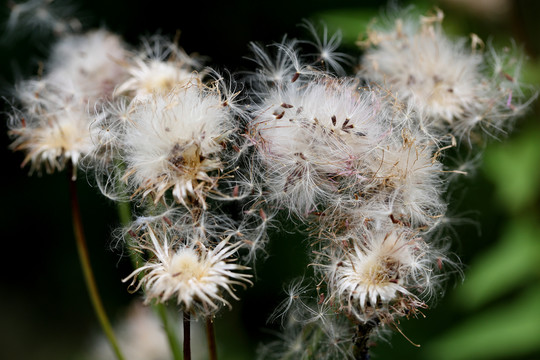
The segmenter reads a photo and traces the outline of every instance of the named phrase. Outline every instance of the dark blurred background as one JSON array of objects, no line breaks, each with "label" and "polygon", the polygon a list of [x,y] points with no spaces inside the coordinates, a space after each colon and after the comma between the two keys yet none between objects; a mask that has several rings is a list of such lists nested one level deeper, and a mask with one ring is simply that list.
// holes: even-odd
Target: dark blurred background
[{"label": "dark blurred background", "polygon": [[[448,282],[446,295],[425,312],[426,318],[404,320],[399,326],[411,341],[422,346],[417,349],[396,331],[385,341],[379,341],[372,350],[373,359],[486,359],[540,359],[540,110],[537,100],[526,116],[518,120],[515,131],[506,138],[490,141],[477,172],[454,182],[448,194],[451,215],[458,219],[452,226],[453,251],[463,260],[465,280],[458,279]],[[99,331],[85,288],[73,240],[66,173],[28,177],[28,168],[19,168],[24,154],[10,152],[5,121],[1,133],[2,184],[0,213],[3,249],[0,253],[3,277],[0,286],[0,359],[86,359]],[[342,50],[360,57],[354,43],[371,19],[386,10],[386,1],[367,0],[363,1],[325,0],[255,2],[246,0],[230,2],[173,2],[163,0],[141,1],[80,0],[71,2],[73,15],[79,18],[86,29],[103,26],[120,35],[130,44],[137,45],[141,36],[159,33],[172,36],[181,29],[180,45],[189,53],[195,52],[208,57],[207,65],[233,72],[254,69],[244,57],[249,56],[248,43],[253,40],[265,44],[280,40],[284,34],[294,37],[305,37],[306,33],[298,24],[304,19],[325,22],[332,31],[341,27],[344,37]],[[257,285],[241,293],[242,302],[234,304],[234,311],[223,311],[216,321],[220,359],[253,359],[257,345],[270,339],[279,327],[265,321],[284,296],[283,285],[305,273],[308,247],[303,235],[295,231],[295,224],[284,220],[282,230],[272,229],[267,260],[256,262]],[[444,29],[457,37],[474,33],[502,48],[516,42],[526,53],[521,80],[535,91],[540,89],[540,21],[540,2],[532,0],[515,1],[505,0],[396,1],[399,6],[414,5],[421,14],[437,5],[445,12]],[[78,186],[91,259],[105,306],[112,319],[120,319],[136,296],[129,294],[121,279],[130,273],[130,264],[112,244],[111,233],[119,224],[115,205],[106,199],[81,174]],[[0,44],[0,93],[9,100],[14,82],[37,74],[39,61],[45,60],[54,36],[44,33],[2,37]],[[9,3],[0,3],[0,23],[9,17]],[[0,110],[9,112],[9,106],[2,100]]]}]

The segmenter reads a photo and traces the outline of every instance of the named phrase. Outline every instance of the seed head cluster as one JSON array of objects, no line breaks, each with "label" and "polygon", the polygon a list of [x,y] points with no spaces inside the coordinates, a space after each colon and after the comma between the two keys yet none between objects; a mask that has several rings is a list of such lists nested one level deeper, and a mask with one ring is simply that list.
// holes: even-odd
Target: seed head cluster
[{"label": "seed head cluster", "polygon": [[246,193],[256,193],[254,184],[238,169],[243,145],[239,136],[239,120],[243,115],[236,105],[236,95],[232,81],[228,82],[211,68],[204,72],[211,75],[206,79],[191,67],[200,65],[175,44],[160,36],[144,40],[142,50],[121,65],[126,67],[127,77],[115,87],[112,100],[96,110],[91,128],[91,136],[96,146],[88,167],[94,171],[100,189],[110,198],[125,201],[134,200],[142,210],[133,223],[125,228],[123,237],[133,250],[144,254],[145,262],[124,280],[140,281],[135,289],[143,288],[146,303],[175,301],[182,310],[197,317],[213,315],[225,304],[229,305],[226,295],[238,300],[232,286],[251,284],[250,275],[240,272],[250,269],[246,266],[234,264],[234,254],[243,246],[251,248],[250,244],[263,238],[264,227],[250,215],[231,214],[223,210],[224,204],[244,199],[247,205],[251,201]]},{"label": "seed head cluster", "polygon": [[370,30],[367,40],[359,43],[366,49],[358,75],[370,81],[384,84],[400,100],[409,104],[421,115],[424,126],[428,131],[440,133],[451,132],[457,137],[469,136],[480,129],[495,135],[511,127],[511,120],[526,108],[520,101],[521,95],[519,81],[519,60],[504,53],[499,54],[493,49],[484,50],[485,45],[479,37],[473,34],[470,42],[465,39],[454,40],[445,35],[441,25],[444,14],[438,9],[432,16],[424,17],[420,21],[412,15],[402,16],[390,27]]},{"label": "seed head cluster", "polygon": [[172,194],[177,203],[186,204],[193,200],[205,205],[205,194],[216,186],[219,177],[226,165],[227,160],[223,154],[223,149],[231,139],[235,127],[233,115],[228,108],[223,106],[224,101],[215,87],[208,87],[196,82],[187,84],[165,95],[154,94],[150,101],[135,101],[128,110],[130,114],[126,121],[122,134],[119,134],[126,170],[123,178],[134,191],[144,197],[152,195],[154,202],[158,202],[168,189],[172,189]]},{"label": "seed head cluster", "polygon": [[[454,40],[445,35],[441,25],[442,13],[437,11],[433,16],[418,17],[405,12],[388,26],[370,30],[366,40],[358,43],[365,51],[354,77],[336,76],[341,70],[328,56],[341,61],[345,59],[334,47],[335,37],[329,38],[326,32],[315,43],[286,39],[269,49],[253,44],[254,60],[260,68],[249,78],[254,101],[249,126],[258,166],[268,181],[263,193],[270,208],[287,210],[308,226],[313,252],[311,265],[315,270],[315,278],[279,308],[285,326],[283,338],[262,348],[262,358],[352,358],[374,330],[389,325],[396,327],[401,318],[422,315],[432,297],[441,293],[441,283],[451,273],[459,270],[448,251],[447,238],[441,238],[440,224],[444,222],[447,205],[444,195],[451,175],[464,173],[444,164],[443,157],[465,140],[470,151],[477,151],[475,143],[483,132],[493,135],[510,128],[512,121],[527,105],[520,90],[517,74],[511,76],[502,69],[511,62],[517,64],[520,60],[499,57],[494,50],[483,51],[479,38]],[[306,44],[316,45],[317,50],[333,49],[314,57],[304,54]],[[278,353],[277,347],[288,349]]]},{"label": "seed head cluster", "polygon": [[[251,209],[259,192],[242,153],[246,146],[239,134],[244,111],[237,105],[235,85],[211,69],[197,72],[201,65],[198,59],[190,57],[176,44],[158,35],[145,39],[140,49],[131,48],[118,37],[103,29],[80,34],[65,33],[54,46],[41,78],[20,82],[15,91],[18,103],[10,117],[12,148],[26,153],[23,164],[31,163],[30,172],[63,170],[67,163],[73,164],[74,179],[79,167],[95,176],[96,183],[105,195],[114,200],[135,202],[137,211],[131,224],[125,224],[121,237],[131,252],[142,258],[137,261],[137,267],[125,280],[133,280],[135,289],[143,288],[145,303],[174,301],[183,310],[197,317],[213,315],[225,304],[230,306],[228,297],[238,300],[233,287],[251,285],[249,267],[235,263],[239,249],[245,247],[252,253],[265,242],[266,217],[262,209]],[[228,203],[235,203],[241,210],[231,213],[223,210]]]},{"label": "seed head cluster", "polygon": [[103,30],[98,30],[81,35],[67,35],[54,46],[41,78],[24,81],[15,88],[15,94],[22,106],[14,111],[10,117],[10,133],[15,139],[12,145],[12,149],[24,151],[26,155],[23,165],[31,163],[30,171],[40,171],[43,167],[48,173],[63,169],[69,163],[73,165],[75,178],[78,164],[83,157],[93,152],[94,146],[90,137],[90,127],[92,119],[89,109],[109,99],[116,83],[125,77],[125,70],[113,60],[121,60],[126,56],[122,41],[115,35]]},{"label": "seed head cluster", "polygon": [[[234,290],[252,284],[249,266],[264,252],[267,226],[281,209],[295,219],[309,240],[312,276],[290,285],[288,297],[272,317],[282,319],[283,333],[278,340],[261,348],[260,358],[354,358],[375,330],[397,325],[402,318],[420,316],[450,273],[459,271],[440,228],[448,210],[445,193],[453,175],[464,172],[446,164],[445,157],[462,144],[472,155],[483,141],[483,134],[502,135],[533,99],[525,100],[519,81],[519,59],[508,52],[498,53],[474,35],[471,40],[452,38],[443,32],[441,11],[422,17],[406,12],[369,31],[359,45],[365,50],[359,64],[351,64],[352,57],[338,52],[340,34],[329,35],[325,28],[319,37],[315,26],[305,22],[304,27],[316,37],[312,42],[286,38],[270,47],[251,44],[256,70],[242,78],[242,84],[202,65],[201,58],[189,55],[174,42],[160,35],[144,38],[139,48],[128,45],[118,36],[101,29],[77,35],[66,25],[39,78],[20,82],[15,89],[16,102],[9,120],[12,149],[25,152],[23,165],[30,164],[30,172],[63,170],[68,164],[90,173],[104,195],[116,201],[133,203],[132,222],[120,230],[122,242],[137,259],[137,268],[124,278],[134,292],[142,288],[145,304],[173,302],[182,310],[197,317],[214,315],[225,305],[231,307],[229,298],[240,300]],[[17,4],[9,24],[26,18],[25,8]],[[355,73],[345,76],[347,66],[356,65]],[[41,1],[30,1],[27,6],[39,8]]]},{"label": "seed head cluster", "polygon": [[154,36],[149,39],[145,39],[143,43],[143,49],[135,53],[129,61],[128,70],[130,77],[116,87],[116,94],[127,94],[137,99],[143,99],[154,94],[167,95],[172,89],[202,78],[195,70],[200,67],[199,62],[185,53],[184,51],[175,44],[160,36]]}]

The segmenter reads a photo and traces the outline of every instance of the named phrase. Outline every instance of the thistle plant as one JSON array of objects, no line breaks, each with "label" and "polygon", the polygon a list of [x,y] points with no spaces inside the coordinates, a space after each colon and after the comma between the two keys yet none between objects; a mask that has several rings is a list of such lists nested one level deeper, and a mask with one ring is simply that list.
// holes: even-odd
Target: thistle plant
[{"label": "thistle plant", "polygon": [[483,132],[492,135],[497,135],[511,128],[514,119],[527,108],[527,102],[522,101],[523,95],[520,85],[520,61],[518,56],[513,55],[509,49],[498,51],[486,44],[477,35],[472,34],[469,42],[465,39],[451,40],[442,29],[443,12],[438,9],[433,14],[416,19],[411,15],[405,14],[392,25],[381,29],[374,28],[369,30],[366,40],[357,43],[366,50],[358,75],[370,81],[384,84],[402,101],[413,107],[421,117],[425,130],[429,132],[439,132],[438,137],[446,133],[462,138]]},{"label": "thistle plant", "polygon": [[[254,60],[261,68],[250,77],[254,101],[250,130],[261,171],[269,181],[264,193],[270,207],[287,209],[308,225],[313,251],[314,278],[312,287],[313,301],[322,310],[316,318],[304,321],[292,305],[283,308],[287,329],[292,326],[294,335],[284,335],[286,352],[262,351],[263,357],[278,358],[330,358],[340,356],[344,358],[369,359],[369,342],[376,330],[391,327],[401,332],[398,326],[400,319],[419,316],[450,273],[460,270],[437,229],[444,220],[447,205],[443,197],[450,173],[463,173],[444,165],[443,156],[464,141],[470,152],[476,151],[482,133],[499,134],[512,127],[512,120],[521,114],[531,100],[524,101],[517,74],[508,75],[506,67],[519,68],[519,60],[499,55],[491,48],[485,56],[477,47],[484,44],[474,35],[468,49],[463,40],[450,40],[442,30],[442,12],[437,9],[433,15],[421,17],[405,13],[395,18],[388,29],[369,30],[366,40],[357,43],[366,49],[355,77],[339,77],[340,67],[332,71],[333,61],[324,60],[331,52],[314,58],[304,55],[300,41],[287,39],[274,45],[275,55],[254,44]],[[323,330],[334,317],[347,319],[349,330],[348,341],[335,341],[336,332]],[[313,43],[320,50],[333,48],[324,31],[323,39]],[[324,343],[335,346],[331,352],[321,349]],[[344,59],[341,54],[333,54],[334,59]],[[315,305],[300,305],[309,310]]]},{"label": "thistle plant", "polygon": [[[109,198],[124,201],[130,200],[140,204],[142,212],[132,224],[126,227],[125,236],[131,252],[142,254],[143,265],[135,261],[137,268],[125,280],[141,278],[135,289],[143,288],[147,305],[154,300],[158,303],[175,302],[184,315],[184,358],[190,358],[190,318],[206,317],[210,359],[217,356],[214,340],[213,317],[223,303],[231,305],[225,298],[225,293],[238,300],[232,286],[251,284],[250,275],[239,272],[250,269],[246,266],[234,264],[232,256],[240,247],[257,243],[250,236],[262,239],[256,232],[245,228],[249,215],[236,219],[240,215],[223,212],[225,202],[249,202],[252,195],[257,193],[253,182],[247,181],[238,163],[242,158],[242,139],[239,135],[238,119],[243,116],[243,111],[237,104],[237,93],[232,82],[228,82],[216,72],[207,68],[212,77],[205,81],[203,73],[187,72],[196,62],[174,44],[161,38],[153,38],[144,42],[145,51],[137,53],[132,62],[126,63],[128,78],[116,88],[117,97],[97,112],[92,128],[97,146],[93,162],[88,163],[95,170],[100,187]],[[256,226],[263,232],[264,227]]]},{"label": "thistle plant", "polygon": [[241,242],[230,246],[227,240],[222,241],[214,248],[210,250],[204,245],[204,239],[192,239],[183,244],[175,246],[169,243],[166,235],[161,236],[163,244],[160,243],[154,231],[149,226],[148,235],[151,240],[151,245],[140,245],[155,253],[156,261],[148,264],[137,269],[123,281],[133,278],[140,272],[147,272],[140,282],[139,287],[144,284],[145,288],[146,303],[154,299],[162,303],[172,298],[176,298],[176,303],[189,312],[205,314],[211,314],[218,310],[222,304],[231,305],[223,296],[222,289],[232,297],[239,300],[234,294],[232,286],[250,283],[249,279],[251,275],[238,272],[249,269],[240,265],[232,264],[230,256],[235,253]]},{"label": "thistle plant", "polygon": [[[239,289],[258,285],[252,269],[266,255],[267,231],[279,212],[287,213],[310,243],[309,275],[289,286],[288,297],[276,310],[271,319],[281,319],[283,331],[278,340],[261,346],[258,357],[273,359],[368,359],[371,343],[385,330],[394,329],[402,334],[400,320],[426,315],[429,304],[442,292],[446,278],[461,271],[458,258],[450,252],[451,244],[440,232],[448,207],[447,193],[453,175],[463,175],[463,170],[448,164],[447,158],[459,150],[476,157],[488,136],[502,136],[535,98],[525,96],[520,81],[520,59],[509,52],[501,53],[475,35],[470,39],[452,38],[444,33],[440,9],[424,16],[405,11],[390,16],[383,25],[371,26],[356,44],[364,51],[356,65],[353,56],[338,51],[341,36],[304,22],[314,41],[286,37],[271,46],[250,44],[255,69],[243,76],[203,66],[203,57],[188,54],[175,40],[156,35],[143,38],[139,47],[126,44],[119,36],[102,29],[83,32],[77,27],[51,21],[60,37],[39,77],[15,85],[16,100],[9,118],[12,149],[26,153],[22,165],[30,164],[30,172],[69,170],[73,190],[78,172],[84,171],[102,193],[127,211],[122,228],[114,233],[121,247],[129,252],[134,268],[121,279],[128,291],[139,294],[145,305],[152,305],[161,315],[174,359],[191,359],[190,323],[194,319],[205,320],[209,359],[217,359],[214,320],[224,306],[230,308],[242,299]],[[99,301],[85,249],[76,193],[72,190],[74,222],[83,265],[96,310],[118,358],[123,358]],[[8,26],[31,26],[27,11],[40,11],[45,2],[15,4]],[[183,355],[164,306],[173,305],[183,322]]]},{"label": "thistle plant", "polygon": [[[22,108],[15,108],[9,118],[10,134],[14,139],[11,149],[26,152],[22,165],[30,164],[30,173],[44,169],[49,173],[68,169],[74,233],[78,252],[85,280],[94,309],[102,327],[119,359],[124,358],[118,346],[98,292],[88,254],[79,205],[76,186],[77,170],[82,158],[92,153],[94,147],[90,134],[91,117],[87,109],[90,104],[97,104],[113,95],[111,85],[123,77],[123,71],[109,56],[124,57],[124,48],[118,37],[105,31],[101,30],[82,35],[67,35],[56,44],[41,79],[29,80],[20,84],[14,91]],[[102,51],[95,51],[98,46]]]}]

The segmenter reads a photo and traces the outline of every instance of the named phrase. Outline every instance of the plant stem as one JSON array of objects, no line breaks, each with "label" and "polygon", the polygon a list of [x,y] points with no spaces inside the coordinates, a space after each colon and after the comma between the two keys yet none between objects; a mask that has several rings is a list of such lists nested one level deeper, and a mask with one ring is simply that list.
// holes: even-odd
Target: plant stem
[{"label": "plant stem", "polygon": [[131,211],[130,204],[129,202],[119,201],[117,204],[118,218],[119,216],[120,223],[124,226],[128,226],[131,222]]},{"label": "plant stem", "polygon": [[378,324],[378,321],[371,320],[365,323],[361,323],[357,325],[356,331],[353,340],[353,356],[355,360],[370,360],[369,349],[369,339],[371,334]]},{"label": "plant stem", "polygon": [[156,311],[160,318],[164,327],[164,328],[174,360],[183,360],[181,347],[177,338],[177,334],[173,327],[169,321],[169,317],[165,305],[161,304],[155,304],[151,307]]},{"label": "plant stem", "polygon": [[[160,318],[169,343],[170,349],[174,360],[182,360],[182,352],[178,337],[174,327],[170,322],[168,313],[165,305],[160,303],[153,303],[151,306]],[[131,221],[131,210],[129,202],[118,202],[117,207],[119,219],[122,225],[128,227]],[[142,257],[137,252],[132,250],[128,243],[128,246],[127,246],[131,262],[134,269],[136,269],[142,261]],[[138,276],[141,277],[142,273]]]},{"label": "plant stem", "polygon": [[212,316],[208,316],[206,319],[206,332],[207,340],[209,351],[209,360],[217,360],[217,353],[215,337],[215,333],[214,324]]},{"label": "plant stem", "polygon": [[[117,204],[117,210],[119,219],[122,226],[127,227],[131,224],[131,210],[129,202],[125,202],[119,201]],[[143,260],[140,254],[133,250],[131,243],[136,240],[136,239],[131,236],[127,239],[131,239],[131,241],[128,241],[126,247],[128,251],[131,263],[132,263],[133,269],[137,269],[139,265]],[[139,279],[143,275],[139,274]]]},{"label": "plant stem", "polygon": [[184,360],[191,360],[191,346],[190,339],[191,341],[190,332],[190,314],[188,310],[185,310],[183,314],[183,348]]},{"label": "plant stem", "polygon": [[73,226],[77,249],[85,281],[93,307],[102,328],[118,360],[125,359],[121,352],[110,323],[105,311],[99,294],[90,262],[87,245],[84,234],[76,186],[76,180],[71,177],[72,171],[68,171],[71,202],[72,216]]}]

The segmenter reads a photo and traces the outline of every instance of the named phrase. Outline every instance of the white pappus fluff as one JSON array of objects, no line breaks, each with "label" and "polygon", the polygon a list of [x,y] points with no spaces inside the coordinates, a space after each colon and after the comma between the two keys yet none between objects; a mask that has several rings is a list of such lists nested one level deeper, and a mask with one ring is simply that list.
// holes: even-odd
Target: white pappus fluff
[{"label": "white pappus fluff", "polygon": [[510,120],[522,112],[524,107],[519,100],[522,95],[517,79],[509,75],[501,68],[489,68],[490,57],[501,58],[491,49],[486,55],[482,48],[483,42],[474,34],[470,46],[466,39],[453,40],[444,33],[441,25],[442,11],[433,18],[415,18],[411,15],[396,19],[392,29],[371,30],[367,41],[361,44],[367,47],[358,75],[370,81],[376,82],[392,91],[397,98],[414,106],[426,122],[422,125],[431,132],[444,134],[448,131],[454,133],[456,137],[468,136],[471,131],[480,128],[491,134],[496,134],[511,126]]},{"label": "white pappus fluff", "polygon": [[[435,145],[425,140],[421,132],[414,134],[403,130],[402,134],[394,136],[392,140],[380,145],[367,160],[370,176],[373,180],[370,185],[360,190],[369,193],[372,198],[366,199],[363,206],[356,206],[357,210],[375,208],[379,206],[375,202],[385,203],[395,221],[401,221],[414,228],[425,227],[434,223],[436,219],[444,214],[446,207],[441,197],[444,188],[442,178],[442,165],[437,158],[439,154]],[[365,218],[371,217],[369,211],[365,211]]]},{"label": "white pappus fluff", "polygon": [[40,172],[43,167],[47,173],[63,170],[68,163],[73,164],[73,177],[76,178],[76,171],[80,158],[93,151],[93,144],[90,138],[89,124],[91,120],[87,112],[67,94],[56,91],[39,82],[22,84],[23,92],[34,88],[35,102],[22,110],[15,110],[10,116],[10,135],[14,140],[10,147],[15,151],[24,151],[26,155],[21,165],[23,166],[30,162],[30,173],[36,171]]},{"label": "white pappus fluff", "polygon": [[363,162],[384,135],[388,110],[377,92],[359,87],[358,83],[353,79],[335,79],[322,73],[310,77],[308,81],[304,79],[295,82],[287,81],[280,86],[270,89],[261,102],[256,105],[251,126],[251,133],[256,144],[260,161],[267,168],[266,176],[273,180],[268,181],[274,199],[291,210],[303,215],[317,208],[317,203],[329,201],[338,190],[341,177],[351,177],[361,182]]},{"label": "white pappus fluff", "polygon": [[23,82],[17,86],[15,93],[22,107],[11,114],[11,135],[16,138],[11,147],[16,150],[23,150],[28,154],[22,164],[32,161],[31,171],[38,169],[43,165],[47,171],[62,170],[67,162],[71,161],[75,171],[80,159],[95,150],[90,135],[90,124],[92,120],[88,109],[109,99],[115,86],[124,76],[122,67],[117,64],[115,58],[120,61],[124,55],[124,48],[119,38],[103,30],[99,30],[80,35],[68,35],[55,44],[41,80],[31,80]]},{"label": "white pappus fluff", "polygon": [[232,263],[236,259],[230,258],[243,243],[229,243],[227,239],[219,241],[217,245],[211,247],[204,244],[207,240],[196,238],[189,238],[183,241],[168,238],[172,235],[148,226],[146,235],[142,235],[147,239],[139,246],[144,250],[148,250],[154,257],[123,280],[125,282],[131,279],[135,282],[138,274],[145,273],[134,291],[144,286],[146,304],[155,299],[159,302],[166,302],[173,298],[180,307],[187,311],[192,311],[198,316],[213,314],[224,305],[232,306],[225,298],[224,292],[228,293],[232,298],[239,300],[233,291],[233,286],[251,284],[250,279],[252,275],[239,272],[250,269],[244,266]]},{"label": "white pappus fluff", "polygon": [[433,253],[425,241],[410,230],[394,226],[384,231],[362,232],[362,236],[352,232],[348,245],[343,245],[338,249],[334,248],[335,253],[328,256],[332,263],[326,266],[328,281],[329,301],[337,301],[344,312],[355,316],[358,320],[365,322],[377,319],[386,322],[392,321],[396,318],[413,314],[420,308],[425,306],[418,296],[423,293],[429,293],[428,286],[435,286],[431,279],[434,265]]},{"label": "white pappus fluff", "polygon": [[80,35],[71,35],[63,37],[54,47],[46,65],[47,80],[53,84],[62,91],[72,95],[81,102],[82,106],[90,105],[91,109],[97,102],[109,100],[116,86],[126,78],[127,74],[122,64],[127,56],[127,50],[120,37],[105,30],[93,30]]},{"label": "white pappus fluff", "polygon": [[155,94],[161,95],[165,95],[176,87],[181,87],[187,84],[201,79],[203,77],[194,71],[199,65],[198,61],[190,57],[180,48],[175,44],[159,36],[155,36],[143,40],[143,50],[133,56],[125,65],[129,76],[123,83],[119,85],[115,92],[117,94],[125,94],[134,98],[134,100],[143,100]]},{"label": "white pappus fluff", "polygon": [[227,161],[224,149],[231,138],[235,129],[234,115],[227,104],[233,100],[224,98],[216,86],[209,87],[195,81],[164,95],[155,94],[144,102],[132,102],[129,120],[124,122],[126,127],[120,146],[122,150],[122,159],[126,165],[126,171],[123,177],[128,183],[134,194],[140,194],[143,198],[151,194],[155,202],[159,201],[168,189],[172,188],[172,194],[177,202],[184,204],[195,201],[204,206],[206,196],[211,189],[215,188]]}]

